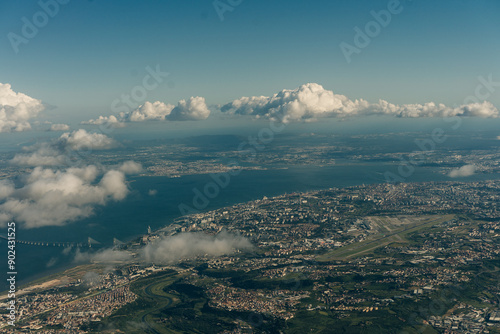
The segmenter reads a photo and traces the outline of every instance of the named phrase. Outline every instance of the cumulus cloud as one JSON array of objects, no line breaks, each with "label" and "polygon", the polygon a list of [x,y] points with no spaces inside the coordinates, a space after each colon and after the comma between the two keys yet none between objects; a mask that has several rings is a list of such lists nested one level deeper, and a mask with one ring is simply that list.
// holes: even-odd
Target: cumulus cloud
[{"label": "cumulus cloud", "polygon": [[210,110],[209,110],[203,97],[192,97],[186,101],[187,100],[181,100],[178,104],[171,112],[167,117],[168,120],[177,121],[187,121],[204,120],[208,118],[210,114]]},{"label": "cumulus cloud", "polygon": [[221,107],[221,111],[233,114],[246,115],[280,121],[284,123],[294,121],[312,121],[324,117],[336,117],[341,118],[352,116],[380,114],[398,117],[440,117],[463,116],[491,118],[499,116],[499,111],[494,105],[487,101],[460,106],[454,108],[432,102],[421,104],[408,104],[398,105],[390,103],[384,100],[380,100],[374,104],[362,99],[352,100],[347,97],[325,89],[321,85],[314,83],[309,83],[292,90],[284,90],[269,97],[263,96],[243,97]]},{"label": "cumulus cloud", "polygon": [[203,120],[209,117],[210,112],[203,97],[192,97],[187,100],[182,100],[178,102],[177,106],[159,101],[153,102],[146,102],[133,111],[127,112],[122,112],[117,115],[105,116],[101,116],[97,119],[93,119],[81,123],[85,124],[100,125],[105,124],[116,127],[121,126],[128,122],[159,121],[192,121]]},{"label": "cumulus cloud", "polygon": [[30,153],[17,153],[14,157],[9,163],[22,166],[57,166],[65,164],[66,157],[61,147],[55,146],[45,142],[36,145],[23,148]]},{"label": "cumulus cloud", "polygon": [[14,192],[15,188],[13,182],[9,180],[0,180],[0,200],[4,199],[8,197]]},{"label": "cumulus cloud", "polygon": [[141,172],[142,172],[143,168],[142,165],[131,160],[127,161],[126,161],[119,166],[119,170],[124,173],[127,174],[137,174]]},{"label": "cumulus cloud", "polygon": [[44,108],[44,107],[41,101],[28,96],[22,93],[13,91],[10,84],[4,84],[0,83],[0,132],[23,131],[31,128],[29,121],[37,116]]},{"label": "cumulus cloud", "polygon": [[124,127],[125,123],[119,120],[116,116],[112,115],[110,116],[100,116],[96,119],[93,119],[86,121],[81,122],[81,124],[96,125],[101,125],[105,124],[112,127],[117,128]]},{"label": "cumulus cloud", "polygon": [[118,170],[104,171],[95,166],[91,165],[83,168],[72,168],[56,171],[39,167],[35,168],[31,173],[24,177],[20,186],[16,187],[11,183],[4,181],[0,184],[0,222],[14,220],[21,223],[27,228],[33,228],[45,226],[60,226],[79,219],[91,216],[95,207],[105,205],[110,201],[119,201],[124,199],[129,192],[124,173]]},{"label": "cumulus cloud", "polygon": [[117,142],[111,138],[103,134],[94,133],[90,133],[82,129],[70,132],[63,133],[58,139],[50,143],[46,142],[39,143],[22,149],[28,153],[22,153],[16,154],[10,163],[18,165],[31,166],[58,166],[63,165],[67,162],[70,162],[70,157],[72,157],[71,151],[77,151],[82,150],[87,153],[93,150],[106,150],[118,146]]},{"label": "cumulus cloud", "polygon": [[60,142],[74,150],[79,150],[83,149],[88,150],[104,150],[113,148],[117,146],[117,144],[114,140],[103,134],[95,133],[90,133],[83,129],[79,129],[72,132],[67,132],[62,135],[59,139]]},{"label": "cumulus cloud", "polygon": [[369,103],[363,100],[350,101],[346,96],[335,94],[332,91],[326,90],[319,84],[310,83],[293,90],[284,90],[270,97],[261,96],[259,97],[243,97],[223,106],[220,111],[244,115],[251,115],[258,118],[262,117],[286,122],[290,121],[305,120],[319,117],[336,116],[346,116],[354,114],[360,110],[368,108]]},{"label": "cumulus cloud", "polygon": [[133,111],[128,115],[124,118],[132,122],[151,121],[161,121],[165,120],[167,116],[171,113],[175,106],[170,104],[166,104],[159,101],[153,102],[155,103],[146,102],[137,109]]},{"label": "cumulus cloud", "polygon": [[475,165],[466,165],[459,168],[451,170],[448,174],[448,176],[454,178],[461,177],[465,177],[473,175],[475,173],[476,167]]},{"label": "cumulus cloud", "polygon": [[70,130],[70,126],[66,124],[52,124],[50,128],[50,131],[68,131]]},{"label": "cumulus cloud", "polygon": [[381,100],[376,104],[371,105],[371,108],[374,113],[378,113],[396,116],[397,117],[409,118],[426,117],[447,117],[460,116],[471,117],[492,118],[496,118],[500,116],[498,109],[488,101],[464,105],[454,108],[449,107],[443,104],[437,104],[433,102],[429,102],[424,104],[411,104],[395,105],[383,100]]},{"label": "cumulus cloud", "polygon": [[252,246],[249,240],[241,236],[230,234],[225,231],[215,236],[208,235],[201,233],[183,233],[161,239],[148,244],[142,251],[141,255],[146,262],[163,263],[173,263],[181,260],[205,255],[212,256],[218,256],[233,253],[238,250],[251,250]]}]

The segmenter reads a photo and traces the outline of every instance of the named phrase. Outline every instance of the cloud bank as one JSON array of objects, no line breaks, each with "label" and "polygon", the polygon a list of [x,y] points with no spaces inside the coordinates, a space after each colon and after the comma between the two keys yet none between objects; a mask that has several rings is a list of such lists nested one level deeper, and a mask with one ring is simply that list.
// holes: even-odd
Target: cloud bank
[{"label": "cloud bank", "polygon": [[390,103],[384,100],[380,100],[376,103],[370,103],[364,99],[354,100],[325,89],[321,85],[314,83],[309,83],[292,90],[284,90],[269,97],[263,96],[243,97],[222,106],[220,111],[232,114],[243,115],[250,115],[256,118],[265,118],[286,123],[294,121],[314,121],[320,118],[328,117],[333,118],[342,118],[351,116],[372,115],[378,114],[409,118],[426,117],[440,117],[463,116],[490,118],[495,118],[500,116],[498,109],[488,101],[464,105],[454,108],[432,102],[421,104],[408,104],[398,105]]},{"label": "cloud bank", "polygon": [[124,199],[129,192],[124,173],[118,170],[105,171],[93,165],[82,168],[70,168],[60,171],[55,171],[38,167],[22,179],[22,185],[17,187],[10,181],[0,181],[0,223],[12,220],[22,223],[25,228],[32,228],[47,226],[60,226],[79,219],[91,216],[96,206],[102,206],[111,201],[119,201]]},{"label": "cloud bank", "polygon": [[208,235],[201,233],[182,233],[153,242],[147,245],[142,251],[141,255],[146,262],[163,263],[173,263],[181,260],[205,255],[212,256],[220,256],[226,254],[231,254],[238,250],[251,250],[252,246],[249,240],[241,236],[230,234],[225,231],[215,236]]},{"label": "cloud bank", "polygon": [[475,165],[466,165],[459,168],[451,170],[448,174],[448,176],[452,178],[463,177],[467,177],[472,175],[475,173],[476,167]]},{"label": "cloud bank", "polygon": [[0,132],[23,131],[31,128],[29,121],[37,116],[44,108],[44,107],[41,101],[28,96],[19,92],[17,93],[13,91],[10,84],[4,84],[0,83]]},{"label": "cloud bank", "polygon": [[193,121],[204,120],[208,118],[210,114],[210,112],[203,97],[192,97],[187,100],[182,100],[178,102],[177,106],[158,101],[154,102],[146,102],[133,111],[124,113],[125,112],[120,113],[117,115],[101,116],[96,119],[92,119],[88,121],[82,122],[82,124],[90,124],[95,125],[108,124],[115,127],[119,127],[123,126],[128,122],[161,121]]}]

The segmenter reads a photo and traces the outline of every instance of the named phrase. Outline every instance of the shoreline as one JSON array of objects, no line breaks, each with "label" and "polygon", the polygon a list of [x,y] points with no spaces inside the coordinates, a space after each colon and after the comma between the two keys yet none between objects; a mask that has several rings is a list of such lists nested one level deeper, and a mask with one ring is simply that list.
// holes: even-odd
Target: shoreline
[{"label": "shoreline", "polygon": [[[20,284],[20,288],[16,291],[16,295],[19,296],[33,291],[39,288],[43,288],[46,283],[53,282],[48,287],[67,284],[68,282],[61,280],[67,272],[78,271],[78,268],[91,267],[98,267],[100,263],[79,263],[71,264],[72,263],[65,265],[51,273],[43,274],[28,281],[24,281]],[[443,181],[406,182],[404,182],[409,184],[414,183],[456,182],[461,183],[487,182],[488,181],[498,180],[498,174],[492,175],[492,178],[484,180],[459,181],[455,180]],[[222,210],[234,206],[247,204],[256,200],[252,200],[248,201],[244,201],[211,209],[206,211],[197,212],[196,214],[205,214],[213,211]],[[331,187],[320,189],[313,189],[291,192],[304,194],[313,191],[322,191],[334,188],[343,189],[351,187],[360,187],[363,185],[348,185],[350,186]],[[185,217],[189,217],[189,215],[172,218],[169,223],[152,230],[152,234],[165,229],[169,226],[176,223]],[[123,243],[128,244],[136,240],[141,238],[149,234],[138,234],[131,237]],[[4,294],[9,291],[7,289],[0,292],[0,302],[8,297]],[[270,197],[274,198],[292,193],[286,192]],[[382,184],[385,182],[373,182],[373,184]]]}]

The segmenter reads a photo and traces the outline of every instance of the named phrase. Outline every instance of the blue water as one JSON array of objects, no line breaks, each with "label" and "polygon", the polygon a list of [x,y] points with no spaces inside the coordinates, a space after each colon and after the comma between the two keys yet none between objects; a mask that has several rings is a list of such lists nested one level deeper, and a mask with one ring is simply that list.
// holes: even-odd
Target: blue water
[{"label": "blue water", "polygon": [[[111,246],[114,238],[124,241],[128,241],[141,234],[146,233],[148,225],[155,229],[165,226],[181,215],[178,208],[180,204],[192,205],[194,187],[202,191],[207,183],[212,181],[209,175],[192,175],[178,178],[156,177],[139,177],[131,180],[130,186],[131,194],[124,201],[97,208],[93,216],[83,220],[71,223],[63,227],[47,227],[35,229],[23,229],[18,226],[17,240],[53,242],[72,242],[85,243],[89,236],[107,246]],[[220,191],[218,196],[210,200],[203,212],[234,204],[290,192],[313,190],[385,182],[382,175],[386,171],[396,172],[397,165],[390,165],[379,163],[359,164],[359,165],[319,167],[309,166],[301,166],[284,169],[256,171],[243,171],[238,175],[232,177],[228,186]],[[34,279],[74,265],[74,250],[68,254],[63,254],[63,248],[36,246],[17,244],[17,278],[20,283],[26,283]],[[439,181],[451,180],[436,168],[417,168],[414,174],[406,180],[410,182]],[[468,181],[500,178],[500,174],[481,174],[460,180]],[[7,243],[1,239],[0,248],[7,259]],[[157,194],[153,196],[148,195],[149,190],[156,190]],[[7,273],[6,262],[2,261],[5,268],[2,272]],[[6,285],[0,287],[3,291]]]}]

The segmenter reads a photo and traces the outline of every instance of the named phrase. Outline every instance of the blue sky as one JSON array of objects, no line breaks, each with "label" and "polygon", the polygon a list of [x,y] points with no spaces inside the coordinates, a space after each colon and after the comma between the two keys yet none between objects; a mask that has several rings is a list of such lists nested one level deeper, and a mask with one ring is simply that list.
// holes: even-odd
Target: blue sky
[{"label": "blue sky", "polygon": [[[44,111],[44,116],[53,121],[80,121],[101,115],[110,114],[109,107],[112,101],[141,82],[147,66],[158,66],[171,74],[159,88],[148,93],[147,101],[158,100],[174,104],[191,96],[204,96],[209,104],[223,104],[243,96],[270,95],[286,88],[292,89],[309,82],[319,83],[328,89],[353,99],[362,98],[374,103],[380,98],[395,103],[422,103],[432,101],[450,105],[462,103],[465,97],[472,94],[480,76],[492,75],[500,82],[499,1],[401,1],[402,8],[360,54],[354,54],[348,64],[339,47],[340,42],[353,43],[355,26],[362,28],[373,18],[369,12],[387,9],[388,1],[278,1],[245,0],[226,13],[222,22],[211,1],[95,1],[73,1],[61,6],[58,13],[26,44],[21,44],[16,55],[6,35],[11,32],[21,35],[22,17],[32,18],[41,9],[37,1],[25,1],[22,6],[15,2],[1,2],[0,7],[0,82],[11,84],[14,89],[58,108]],[[488,99],[498,107],[500,103],[500,95],[497,91]]]}]

